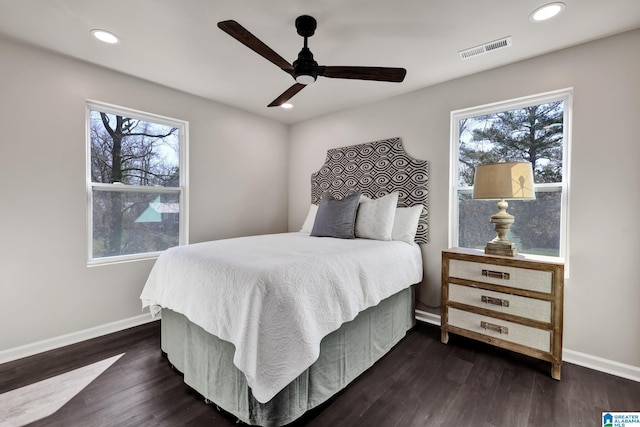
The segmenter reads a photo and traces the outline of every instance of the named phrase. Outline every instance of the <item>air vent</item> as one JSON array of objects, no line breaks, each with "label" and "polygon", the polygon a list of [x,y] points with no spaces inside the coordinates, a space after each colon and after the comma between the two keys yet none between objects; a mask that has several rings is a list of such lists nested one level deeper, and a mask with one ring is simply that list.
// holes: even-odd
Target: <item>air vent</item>
[{"label": "air vent", "polygon": [[463,60],[476,56],[484,54],[500,49],[508,47],[512,45],[512,40],[510,36],[504,38],[490,42],[474,47],[459,51],[460,58]]}]

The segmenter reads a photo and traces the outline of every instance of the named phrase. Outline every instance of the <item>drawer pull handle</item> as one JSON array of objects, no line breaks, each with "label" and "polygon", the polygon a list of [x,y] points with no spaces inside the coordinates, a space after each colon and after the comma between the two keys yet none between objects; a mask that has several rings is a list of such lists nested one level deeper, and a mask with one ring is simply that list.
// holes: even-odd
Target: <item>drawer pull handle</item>
[{"label": "drawer pull handle", "polygon": [[493,324],[483,321],[481,321],[481,327],[484,329],[493,331],[498,332],[501,334],[508,334],[508,329],[507,327]]},{"label": "drawer pull handle", "polygon": [[484,303],[501,306],[504,307],[509,307],[509,300],[496,298],[488,296],[483,295],[482,297],[481,295],[481,301]]},{"label": "drawer pull handle", "polygon": [[495,278],[499,279],[508,280],[510,279],[510,274],[508,273],[498,271],[484,270],[483,268],[482,272],[482,276],[490,278]]}]

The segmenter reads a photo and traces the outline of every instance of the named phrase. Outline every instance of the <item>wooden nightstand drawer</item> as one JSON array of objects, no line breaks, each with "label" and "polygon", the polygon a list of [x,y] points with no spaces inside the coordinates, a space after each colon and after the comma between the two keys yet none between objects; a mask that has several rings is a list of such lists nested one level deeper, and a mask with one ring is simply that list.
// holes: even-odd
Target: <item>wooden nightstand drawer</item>
[{"label": "wooden nightstand drawer", "polygon": [[547,330],[538,329],[503,320],[498,319],[452,308],[449,308],[448,319],[449,325],[517,344],[547,352],[551,350],[551,332]]},{"label": "wooden nightstand drawer", "polygon": [[451,259],[449,266],[449,276],[464,279],[521,289],[546,293],[551,293],[552,287],[552,273],[548,271],[533,270],[529,269],[508,266],[474,262]]},{"label": "wooden nightstand drawer", "polygon": [[550,323],[551,321],[551,302],[542,300],[471,287],[453,284],[449,284],[449,301],[456,302],[472,306],[540,321]]}]

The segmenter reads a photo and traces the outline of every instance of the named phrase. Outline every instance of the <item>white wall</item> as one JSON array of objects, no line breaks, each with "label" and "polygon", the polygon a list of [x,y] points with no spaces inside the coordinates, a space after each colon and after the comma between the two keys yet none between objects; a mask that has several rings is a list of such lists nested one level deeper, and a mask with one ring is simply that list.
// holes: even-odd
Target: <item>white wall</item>
[{"label": "white wall", "polygon": [[640,53],[640,29],[421,90],[379,103],[345,111],[289,127],[238,110],[77,61],[0,39],[1,76],[0,83],[0,176],[2,184],[0,203],[0,351],[92,328],[141,314],[138,297],[152,264],[151,260],[90,268],[86,267],[85,99],[92,99],[182,119],[190,122],[190,241],[300,229],[310,203],[309,175],[320,167],[327,149],[400,135],[410,155],[430,161],[430,243],[424,246],[426,273],[419,299],[433,306],[439,301],[440,251],[447,247],[450,111],[567,87],[574,87],[572,175],[570,224],[571,276],[565,283],[565,348],[640,368],[640,275],[635,264],[640,258],[638,221],[640,169],[636,165],[640,152],[636,122],[640,116]]},{"label": "white wall", "polygon": [[639,181],[640,140],[637,123],[640,116],[640,49],[640,30],[636,30],[441,84],[375,104],[340,112],[292,126],[291,137],[289,184],[289,230],[298,230],[306,215],[310,201],[309,176],[321,166],[328,148],[350,145],[397,136],[402,137],[406,151],[417,158],[430,160],[430,243],[424,246],[426,279],[420,289],[420,301],[433,306],[439,303],[441,251],[447,247],[450,122],[450,111],[570,87],[574,89],[571,187],[570,192],[570,278],[565,282],[564,349],[618,362],[640,368],[640,274],[636,263],[640,260]]},{"label": "white wall", "polygon": [[287,231],[287,210],[288,126],[144,81],[23,45],[0,39],[1,76],[0,81],[0,175],[2,184],[0,210],[0,351],[13,348],[131,318],[142,314],[139,296],[153,261],[142,261],[90,268],[86,266],[85,101],[91,99],[189,121],[190,241],[195,242],[231,236]]}]

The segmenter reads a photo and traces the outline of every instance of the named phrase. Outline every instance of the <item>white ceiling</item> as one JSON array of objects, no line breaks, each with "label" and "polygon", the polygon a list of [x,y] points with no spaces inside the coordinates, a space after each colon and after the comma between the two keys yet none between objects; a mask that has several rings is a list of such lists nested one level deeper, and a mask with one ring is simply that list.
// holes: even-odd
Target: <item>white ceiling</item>
[{"label": "white ceiling", "polygon": [[[584,42],[640,27],[640,0],[563,0],[567,7],[562,14],[546,22],[534,23],[528,19],[532,10],[553,0],[322,0],[311,1],[289,0],[0,0],[0,36],[21,41],[223,103],[286,123],[293,123],[350,107],[364,104]],[[266,108],[268,104],[295,82],[291,77],[217,28],[217,22],[233,18],[291,63],[295,60],[303,42],[294,27],[295,17],[304,14],[314,16],[318,22],[316,33],[309,40],[309,46],[320,65],[406,67],[408,75],[402,83],[378,82],[321,78],[291,99],[294,109]],[[514,46],[463,61],[458,57],[458,51],[505,37],[512,36]],[[96,27],[117,33],[123,42],[116,45],[105,45],[90,37],[89,31]]]}]

